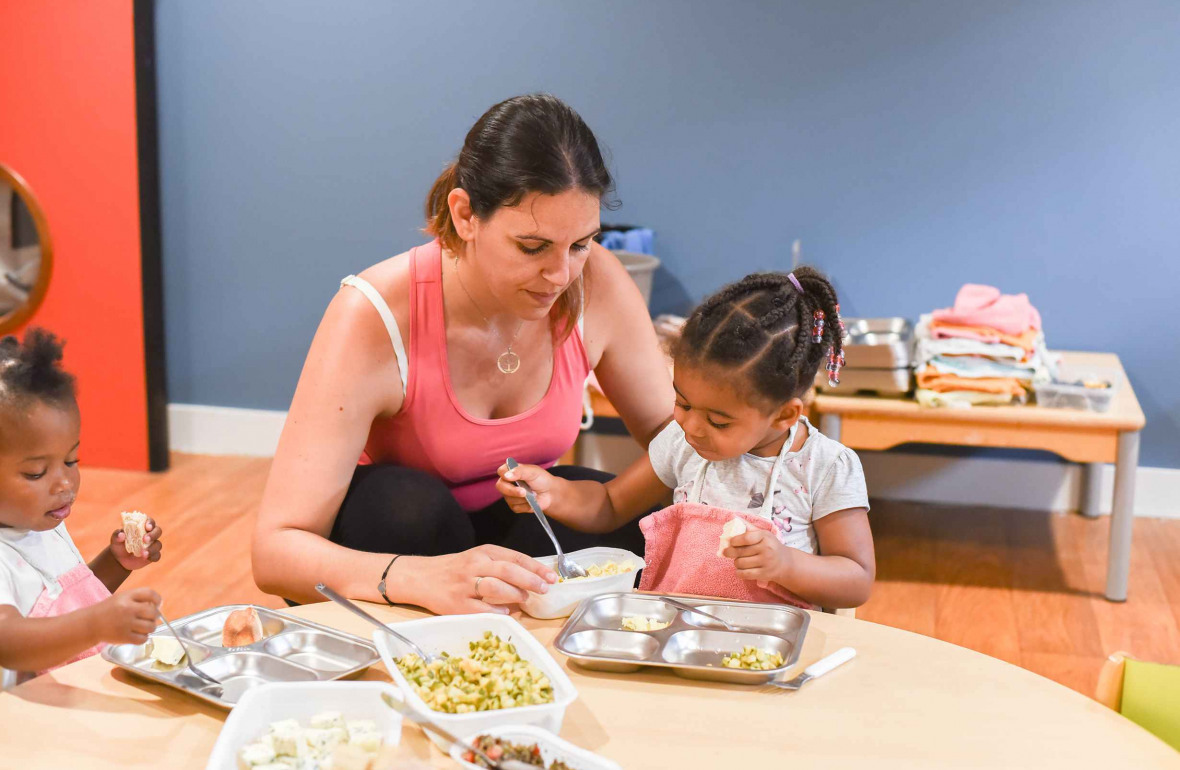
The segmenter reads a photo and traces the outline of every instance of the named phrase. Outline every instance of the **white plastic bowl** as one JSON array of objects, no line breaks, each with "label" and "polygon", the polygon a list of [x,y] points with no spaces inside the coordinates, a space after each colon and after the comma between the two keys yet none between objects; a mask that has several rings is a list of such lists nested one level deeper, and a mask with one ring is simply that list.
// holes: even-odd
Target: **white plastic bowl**
[{"label": "white plastic bowl", "polygon": [[[431,710],[415,692],[395,663],[395,659],[410,650],[388,635],[374,630],[374,642],[383,661],[407,702],[414,711],[426,716],[443,728],[457,736],[481,734],[502,725],[536,725],[555,733],[560,731],[566,709],[578,697],[578,693],[562,668],[538,641],[516,620],[507,616],[486,613],[481,614],[432,617],[389,625],[422,647],[427,653],[435,655],[445,652],[458,656],[470,655],[469,642],[481,640],[486,631],[490,631],[505,641],[514,644],[521,658],[534,664],[549,678],[554,690],[553,703],[462,714],[452,714]],[[449,749],[445,742],[428,732],[430,736],[443,751]]]},{"label": "white plastic bowl", "polygon": [[[604,593],[628,592],[633,591],[637,571],[645,567],[645,562],[642,558],[627,550],[607,547],[595,547],[569,553],[568,557],[580,566],[587,568],[593,565],[604,565],[612,561],[633,568],[630,572],[594,578],[586,578],[552,584],[546,594],[530,593],[526,601],[521,604],[522,610],[534,618],[543,619],[553,619],[568,616],[582,600]],[[539,562],[556,569],[557,556],[537,557]]]},{"label": "white plastic bowl", "polygon": [[325,682],[271,683],[247,691],[230,714],[223,726],[206,766],[206,770],[238,770],[238,753],[241,748],[260,739],[268,730],[271,723],[286,719],[297,719],[303,727],[308,726],[311,718],[325,711],[339,711],[346,720],[373,720],[387,745],[399,745],[403,717],[380,699],[383,692],[397,698],[398,690],[386,682],[352,681]]},{"label": "white plastic bowl", "polygon": [[[534,744],[539,745],[546,767],[555,761],[562,761],[574,770],[623,770],[619,764],[584,749],[580,748],[541,728],[535,726],[510,725],[460,736],[469,744],[482,735],[488,735],[519,744]],[[465,761],[462,757],[466,750],[463,746],[453,746],[450,751],[450,757],[463,767],[475,770],[484,770],[478,765]]]}]

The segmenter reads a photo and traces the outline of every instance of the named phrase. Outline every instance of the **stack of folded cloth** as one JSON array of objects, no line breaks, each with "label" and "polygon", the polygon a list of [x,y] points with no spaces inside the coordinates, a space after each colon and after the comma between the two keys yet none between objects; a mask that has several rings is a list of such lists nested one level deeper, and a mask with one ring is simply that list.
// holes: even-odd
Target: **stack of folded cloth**
[{"label": "stack of folded cloth", "polygon": [[1052,380],[1054,366],[1045,346],[1040,315],[1025,294],[1003,295],[995,287],[967,284],[959,291],[953,307],[923,315],[917,328],[917,401],[926,406],[945,406],[1000,405],[1025,402],[1033,384]]}]

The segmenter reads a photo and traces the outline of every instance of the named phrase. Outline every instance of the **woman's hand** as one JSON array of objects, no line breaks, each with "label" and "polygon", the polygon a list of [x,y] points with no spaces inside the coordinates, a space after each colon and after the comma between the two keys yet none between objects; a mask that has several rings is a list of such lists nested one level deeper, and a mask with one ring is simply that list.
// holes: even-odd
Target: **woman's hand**
[{"label": "woman's hand", "polygon": [[557,582],[557,573],[522,553],[494,545],[482,545],[459,553],[430,557],[404,557],[396,562],[395,568],[406,581],[414,584],[422,606],[438,614],[466,614],[488,612],[508,614],[507,605],[519,604],[527,599],[529,592],[546,593],[550,585]]},{"label": "woman's hand", "polygon": [[560,502],[563,480],[549,473],[541,467],[534,465],[520,465],[514,470],[509,470],[507,465],[502,465],[497,471],[500,477],[495,488],[504,498],[511,510],[517,513],[529,513],[531,509],[525,497],[525,491],[516,485],[516,481],[523,481],[531,488],[542,511],[549,513]]},{"label": "woman's hand", "polygon": [[110,550],[116,561],[126,570],[133,571],[144,567],[151,563],[159,561],[161,557],[162,546],[161,539],[164,530],[152,518],[148,518],[145,523],[145,535],[143,539],[144,552],[142,556],[137,556],[127,551],[125,544],[126,537],[124,531],[120,529],[113,532],[110,539]]}]

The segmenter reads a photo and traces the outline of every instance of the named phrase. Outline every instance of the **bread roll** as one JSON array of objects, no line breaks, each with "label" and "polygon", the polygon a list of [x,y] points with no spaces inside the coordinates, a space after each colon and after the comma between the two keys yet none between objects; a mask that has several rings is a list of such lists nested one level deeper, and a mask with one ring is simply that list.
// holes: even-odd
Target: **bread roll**
[{"label": "bread roll", "polygon": [[726,522],[723,527],[720,539],[718,553],[718,557],[724,557],[724,552],[730,545],[731,538],[744,533],[748,530],[745,520],[736,517]]},{"label": "bread roll", "polygon": [[222,642],[223,647],[235,647],[251,645],[264,637],[261,621],[255,609],[251,607],[231,612],[227,618],[223,627]]},{"label": "bread roll", "polygon": [[121,513],[125,538],[124,545],[127,552],[137,557],[143,557],[146,553],[143,542],[146,532],[147,515],[138,511]]}]

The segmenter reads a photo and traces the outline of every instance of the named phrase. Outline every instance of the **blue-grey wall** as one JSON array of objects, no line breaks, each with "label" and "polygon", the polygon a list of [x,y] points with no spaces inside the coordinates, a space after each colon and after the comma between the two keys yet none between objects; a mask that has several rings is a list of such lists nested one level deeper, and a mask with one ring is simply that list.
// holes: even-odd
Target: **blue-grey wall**
[{"label": "blue-grey wall", "polygon": [[1180,348],[1171,338],[1180,326],[1176,259],[1180,251],[1180,4],[1174,0],[957,2],[649,0],[470,2],[159,0],[157,29],[169,396],[175,402],[281,409],[288,405],[313,331],[340,277],[420,242],[422,197],[475,118],[495,101],[522,92],[547,89],[580,110],[611,154],[623,207],[607,217],[652,226],[667,270],[657,284],[653,310],[677,309],[749,271],[788,264],[790,241],[802,238],[804,257],[834,275],[847,314],[913,316],[950,302],[962,282],[985,282],[1029,293],[1044,315],[1050,346],[1115,351],[1123,357],[1148,417],[1143,463],[1180,468]]}]

